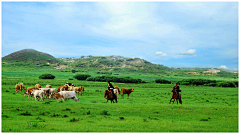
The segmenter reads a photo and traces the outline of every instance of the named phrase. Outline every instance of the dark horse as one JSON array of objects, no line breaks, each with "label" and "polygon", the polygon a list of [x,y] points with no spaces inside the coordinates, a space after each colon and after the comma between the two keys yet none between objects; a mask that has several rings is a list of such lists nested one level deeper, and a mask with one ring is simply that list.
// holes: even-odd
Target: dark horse
[{"label": "dark horse", "polygon": [[[177,101],[177,105],[179,100],[180,105],[181,103],[182,105],[181,95],[179,92],[179,98],[177,92],[177,91],[173,89],[172,92],[173,92],[172,97],[172,99],[171,97],[169,104],[172,102],[174,103],[174,102],[176,98]],[[174,100],[172,101],[171,101],[173,98]]]},{"label": "dark horse", "polygon": [[113,99],[114,101],[114,98],[117,104],[117,97],[113,98],[113,94],[108,90],[105,90],[104,94],[104,98],[107,96],[106,100],[107,99],[106,103],[109,101],[107,100],[111,100],[111,104],[113,102],[114,103]]}]

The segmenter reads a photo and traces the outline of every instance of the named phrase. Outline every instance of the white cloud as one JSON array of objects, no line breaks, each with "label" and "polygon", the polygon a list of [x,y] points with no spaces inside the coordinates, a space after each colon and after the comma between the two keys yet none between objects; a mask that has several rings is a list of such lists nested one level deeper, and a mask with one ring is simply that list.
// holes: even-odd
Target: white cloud
[{"label": "white cloud", "polygon": [[218,68],[223,69],[228,69],[226,65],[222,65]]},{"label": "white cloud", "polygon": [[185,55],[198,56],[196,54],[196,50],[194,49],[190,49],[185,52],[182,52],[178,54],[180,55]]},{"label": "white cloud", "polygon": [[155,55],[162,57],[166,57],[167,55],[168,54],[158,51],[160,52],[156,52]]}]

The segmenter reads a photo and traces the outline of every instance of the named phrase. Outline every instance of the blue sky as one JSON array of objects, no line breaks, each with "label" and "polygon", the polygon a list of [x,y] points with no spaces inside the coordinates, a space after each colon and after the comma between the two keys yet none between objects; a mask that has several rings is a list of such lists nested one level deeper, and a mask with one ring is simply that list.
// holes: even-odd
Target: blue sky
[{"label": "blue sky", "polygon": [[19,50],[26,49],[33,49],[50,54],[57,58],[66,57],[77,57],[90,55],[97,56],[101,56],[118,55],[128,57],[141,58],[156,64],[160,64],[171,67],[201,67],[222,68],[232,70],[238,70],[238,2],[162,2],[116,2],[112,3],[108,2],[2,2],[2,57]]}]

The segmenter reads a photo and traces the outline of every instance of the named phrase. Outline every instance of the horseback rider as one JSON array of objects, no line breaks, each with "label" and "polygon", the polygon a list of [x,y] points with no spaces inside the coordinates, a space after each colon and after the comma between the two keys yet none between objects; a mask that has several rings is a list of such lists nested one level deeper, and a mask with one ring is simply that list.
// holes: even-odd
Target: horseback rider
[{"label": "horseback rider", "polygon": [[179,99],[179,92],[181,92],[181,91],[178,85],[176,84],[177,85],[172,88],[172,92],[176,91],[176,92],[178,96]]},{"label": "horseback rider", "polygon": [[108,90],[112,92],[113,98],[116,98],[116,95],[115,95],[113,90],[114,88],[112,84],[111,85],[110,81],[107,81],[108,85]]}]

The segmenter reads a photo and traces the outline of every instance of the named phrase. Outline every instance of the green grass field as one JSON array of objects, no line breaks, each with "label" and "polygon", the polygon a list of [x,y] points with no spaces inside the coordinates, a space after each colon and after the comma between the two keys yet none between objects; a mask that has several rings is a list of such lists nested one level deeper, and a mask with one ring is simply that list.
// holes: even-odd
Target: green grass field
[{"label": "green grass field", "polygon": [[[130,94],[129,98],[124,94],[124,99],[118,96],[118,103],[106,103],[104,96],[104,91],[107,86],[107,82],[94,82],[90,81],[68,80],[76,74],[69,72],[60,72],[62,71],[46,68],[31,68],[3,67],[2,70],[2,132],[238,132],[238,88],[209,87],[205,86],[186,86],[180,85],[183,104],[168,104],[172,94],[171,89],[175,84],[157,84],[153,81],[158,78],[165,78],[175,80],[187,78],[200,78],[197,76],[180,76],[145,73],[117,72],[118,76],[129,76],[133,78],[140,78],[148,82],[146,83],[137,84],[119,83],[112,82],[113,85],[122,88],[135,88],[134,92]],[[55,88],[69,82],[73,83],[77,86],[85,86],[85,93],[81,96],[77,96],[81,102],[76,102],[73,100],[66,100],[62,102],[58,102],[53,99],[41,101],[36,101],[23,96],[24,91],[15,95],[15,85],[20,82],[23,82],[25,87],[31,87],[39,83],[43,87],[48,84]],[[50,73],[57,77],[53,80],[42,80],[37,77],[45,73]],[[83,72],[83,74],[91,74],[93,77],[101,75],[93,71],[89,72]],[[207,79],[226,80],[232,79],[221,77],[210,77]]]}]

